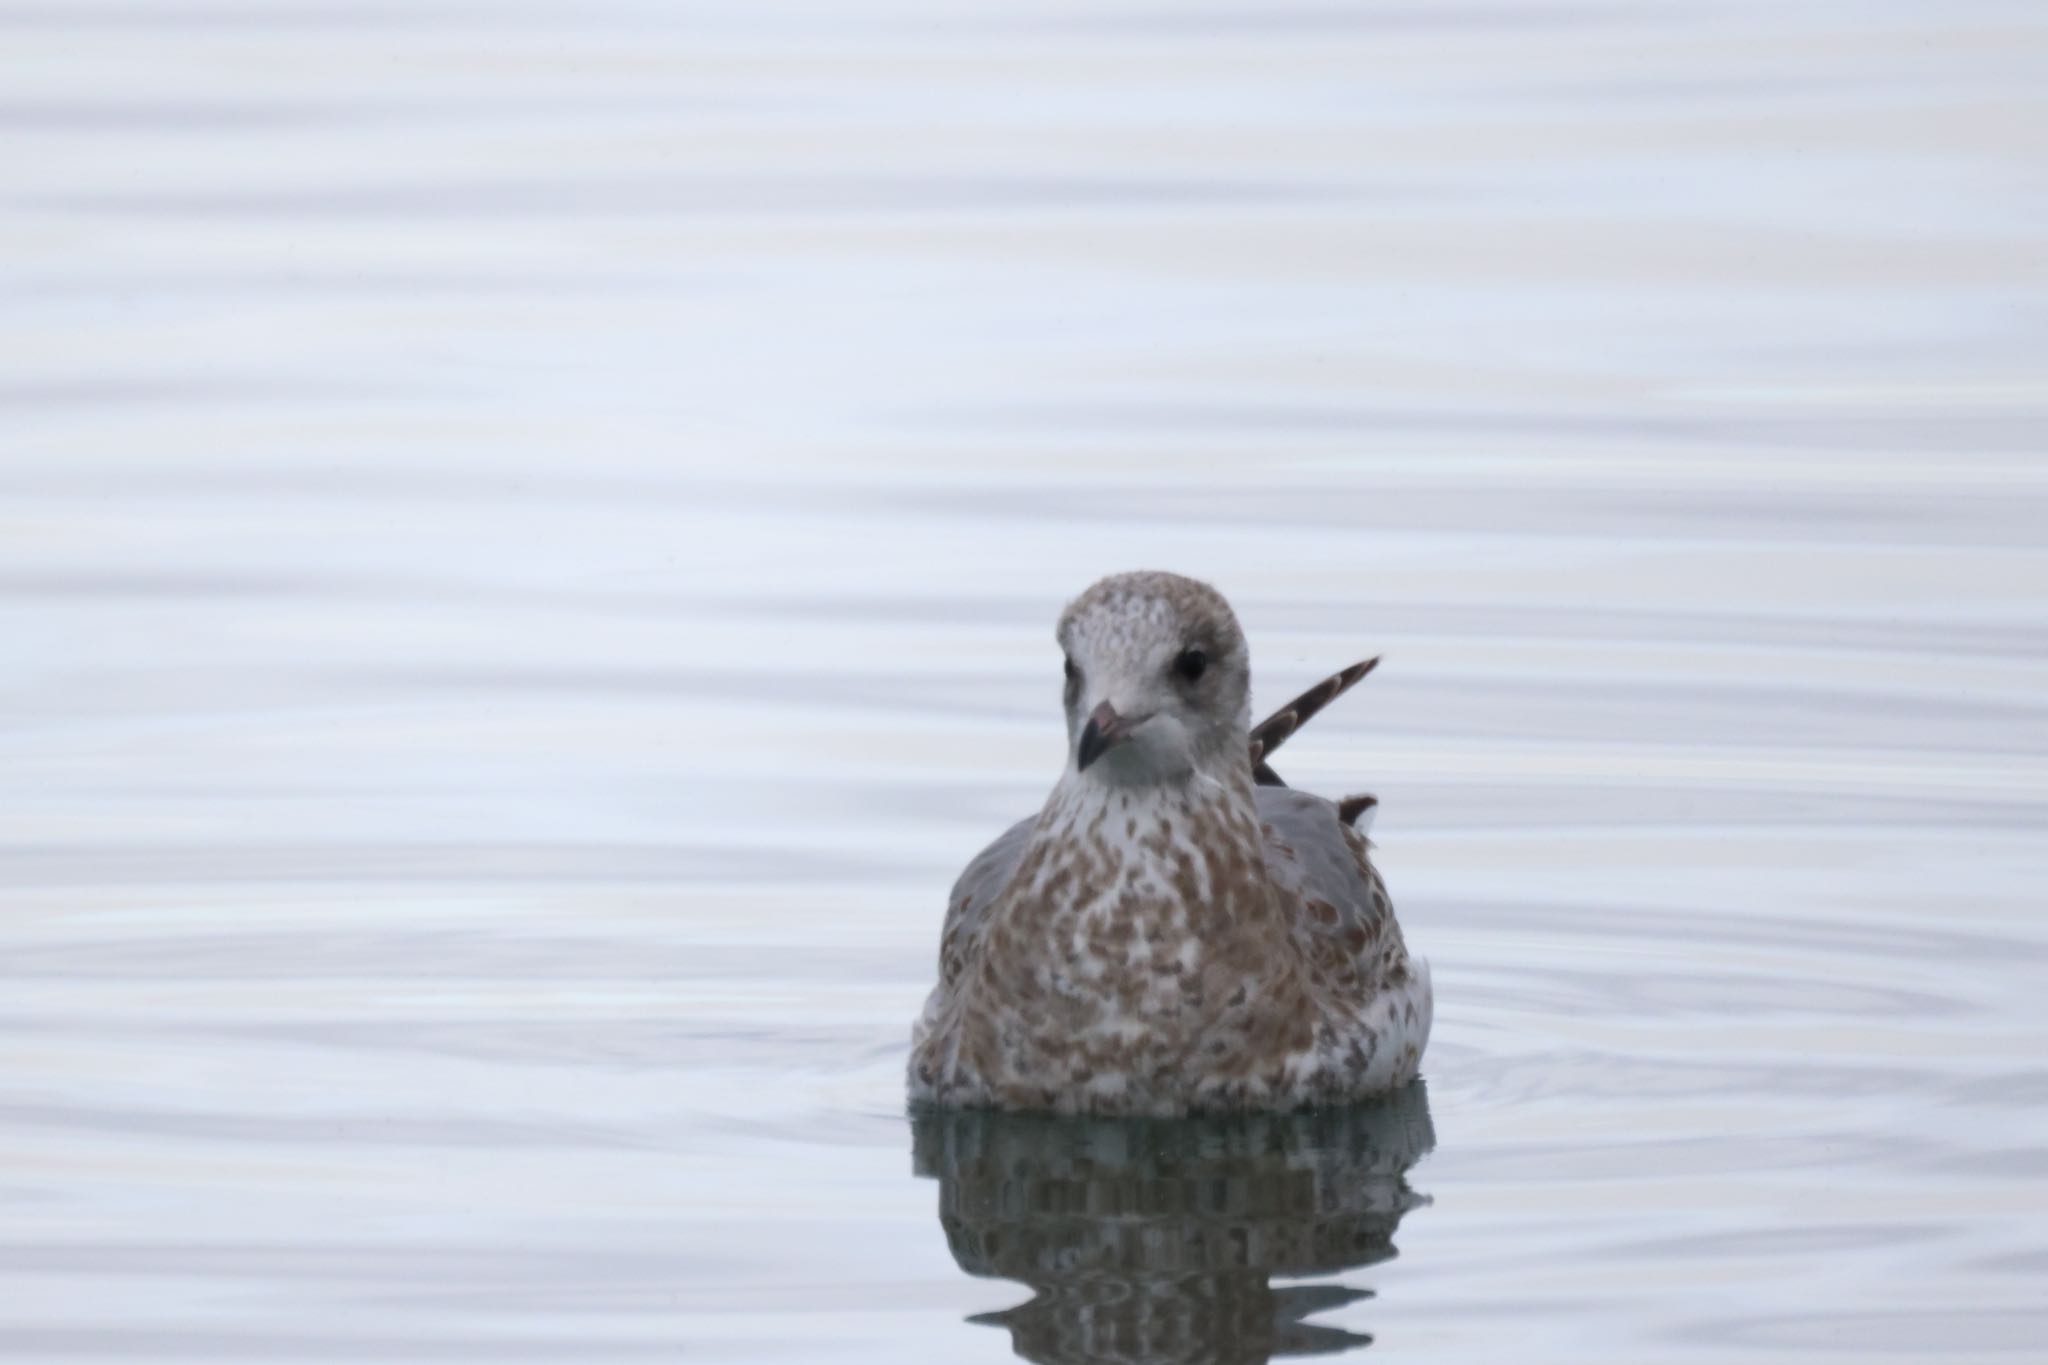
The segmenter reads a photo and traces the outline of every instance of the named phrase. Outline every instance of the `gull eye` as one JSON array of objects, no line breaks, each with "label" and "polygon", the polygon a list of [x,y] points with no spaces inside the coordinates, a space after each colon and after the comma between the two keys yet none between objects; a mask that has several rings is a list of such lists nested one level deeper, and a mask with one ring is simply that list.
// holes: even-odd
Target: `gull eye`
[{"label": "gull eye", "polygon": [[1173,662],[1173,669],[1181,678],[1190,683],[1198,681],[1204,673],[1208,663],[1207,655],[1201,649],[1191,648],[1180,653]]},{"label": "gull eye", "polygon": [[1078,670],[1070,655],[1063,659],[1064,667],[1064,678],[1069,683],[1074,683],[1078,678]]}]

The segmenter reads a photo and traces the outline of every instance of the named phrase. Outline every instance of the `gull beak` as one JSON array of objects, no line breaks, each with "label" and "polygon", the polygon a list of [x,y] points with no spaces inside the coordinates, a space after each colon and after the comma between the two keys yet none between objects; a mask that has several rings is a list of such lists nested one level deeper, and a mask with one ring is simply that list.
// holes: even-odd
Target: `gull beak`
[{"label": "gull beak", "polygon": [[1130,728],[1110,703],[1105,700],[1094,709],[1081,732],[1077,750],[1077,771],[1084,771],[1101,755],[1116,744],[1128,738]]}]

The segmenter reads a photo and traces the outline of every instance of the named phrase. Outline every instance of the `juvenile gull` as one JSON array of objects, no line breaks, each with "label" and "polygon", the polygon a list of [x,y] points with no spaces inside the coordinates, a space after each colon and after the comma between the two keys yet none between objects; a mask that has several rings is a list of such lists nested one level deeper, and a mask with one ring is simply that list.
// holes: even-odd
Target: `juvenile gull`
[{"label": "juvenile gull", "polygon": [[1153,1115],[1335,1103],[1384,1092],[1415,1077],[1432,1019],[1428,964],[1409,955],[1361,830],[1372,798],[1336,803],[1282,786],[1266,761],[1281,741],[1373,666],[1353,665],[1250,729],[1248,648],[1230,607],[1212,587],[1174,574],[1147,572],[1111,576],[1086,589],[1061,616],[1069,761],[1040,813],[1013,826],[970,863],[953,888],[942,934],[938,980],[914,1029],[908,1079],[912,1098],[947,1105]]}]

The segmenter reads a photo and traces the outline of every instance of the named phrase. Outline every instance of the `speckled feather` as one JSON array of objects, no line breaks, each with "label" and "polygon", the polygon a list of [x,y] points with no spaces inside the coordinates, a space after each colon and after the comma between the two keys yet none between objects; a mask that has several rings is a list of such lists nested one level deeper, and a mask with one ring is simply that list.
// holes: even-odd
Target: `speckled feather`
[{"label": "speckled feather", "polygon": [[[1265,767],[1272,753],[1310,719],[1377,667],[1381,659],[1377,656],[1351,665],[1325,679],[1292,700],[1251,730],[1249,737],[1249,757],[1255,771]],[[1268,785],[1283,785],[1276,777]]]},{"label": "speckled feather", "polygon": [[[1234,615],[1212,588],[1167,574],[1105,579],[1075,601],[1061,621],[1061,642],[1117,678],[1148,677],[1192,640],[1215,656],[1213,685],[1164,694],[1178,729],[1161,724],[1163,767],[1120,780],[1070,765],[1039,814],[1014,826],[973,860],[954,886],[942,935],[939,980],[915,1029],[909,1073],[912,1097],[939,1103],[1082,1112],[1170,1114],[1214,1109],[1285,1108],[1365,1097],[1414,1077],[1431,1023],[1427,965],[1409,956],[1365,840],[1329,800],[1279,786],[1256,786],[1247,724],[1248,662]],[[1356,665],[1291,704],[1267,751],[1371,668]],[[1069,675],[1069,728],[1077,726],[1080,681]]]}]

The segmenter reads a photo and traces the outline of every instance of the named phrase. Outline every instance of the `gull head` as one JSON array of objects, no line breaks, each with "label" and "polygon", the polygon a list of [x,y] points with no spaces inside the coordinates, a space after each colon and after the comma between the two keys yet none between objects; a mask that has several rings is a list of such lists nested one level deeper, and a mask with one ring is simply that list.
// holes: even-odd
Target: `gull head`
[{"label": "gull head", "polygon": [[1065,701],[1071,774],[1118,784],[1142,785],[1183,780],[1200,771],[1217,777],[1246,762],[1249,716],[1249,658],[1244,636],[1225,598],[1207,584],[1165,572],[1133,572],[1104,577],[1077,597],[1063,612],[1056,634],[1065,654]]}]

